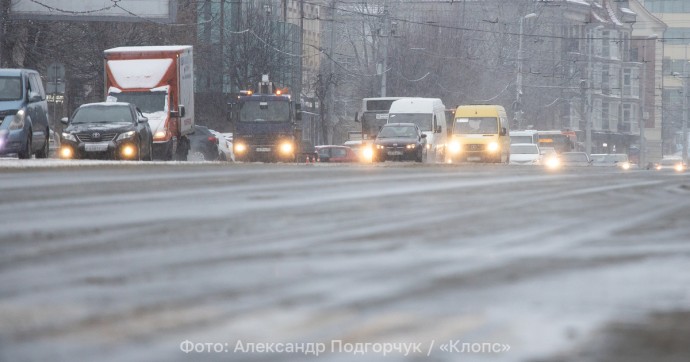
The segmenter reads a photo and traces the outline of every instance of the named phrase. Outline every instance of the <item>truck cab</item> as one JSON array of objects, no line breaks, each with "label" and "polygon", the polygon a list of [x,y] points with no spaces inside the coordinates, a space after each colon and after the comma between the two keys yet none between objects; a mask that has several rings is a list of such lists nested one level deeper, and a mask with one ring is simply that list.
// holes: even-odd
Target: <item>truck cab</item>
[{"label": "truck cab", "polygon": [[258,161],[269,162],[295,162],[302,149],[301,140],[301,131],[297,121],[301,120],[301,112],[299,108],[299,104],[294,102],[286,91],[278,88],[264,75],[256,93],[252,91],[245,91],[230,103],[230,119],[233,126],[234,152],[237,161],[254,162]]}]

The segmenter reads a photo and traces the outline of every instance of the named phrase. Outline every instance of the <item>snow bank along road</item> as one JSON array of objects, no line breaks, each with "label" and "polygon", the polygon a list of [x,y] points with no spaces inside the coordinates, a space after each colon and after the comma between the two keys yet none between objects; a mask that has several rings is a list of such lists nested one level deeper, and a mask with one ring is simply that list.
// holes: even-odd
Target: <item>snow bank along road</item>
[{"label": "snow bank along road", "polygon": [[[537,168],[478,165],[425,165],[403,164],[367,165],[157,164],[97,164],[89,167],[3,168],[0,177],[0,361],[600,361],[690,361],[690,181],[688,176],[640,171],[624,173],[602,168],[565,170],[554,174]],[[318,356],[303,353],[324,348]]]}]

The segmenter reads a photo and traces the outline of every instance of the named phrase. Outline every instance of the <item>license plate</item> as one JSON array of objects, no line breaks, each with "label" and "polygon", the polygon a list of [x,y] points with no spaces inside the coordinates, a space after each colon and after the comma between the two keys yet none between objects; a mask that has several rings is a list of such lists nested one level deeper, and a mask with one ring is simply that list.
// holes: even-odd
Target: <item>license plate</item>
[{"label": "license plate", "polygon": [[271,152],[271,148],[261,147],[255,149],[257,150],[255,151],[260,152]]},{"label": "license plate", "polygon": [[85,146],[85,151],[90,152],[100,152],[107,151],[108,149],[108,144],[106,143],[86,143]]},{"label": "license plate", "polygon": [[468,157],[467,160],[470,161],[480,161],[481,159],[481,157]]},{"label": "license plate", "polygon": [[386,153],[390,156],[399,156],[403,154],[403,152],[401,151],[389,151]]}]

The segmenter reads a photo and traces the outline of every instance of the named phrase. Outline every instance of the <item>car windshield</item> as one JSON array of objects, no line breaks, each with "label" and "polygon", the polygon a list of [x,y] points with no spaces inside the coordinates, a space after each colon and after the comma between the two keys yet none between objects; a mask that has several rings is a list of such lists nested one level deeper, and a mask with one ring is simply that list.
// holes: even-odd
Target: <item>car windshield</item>
[{"label": "car windshield", "polygon": [[411,126],[386,126],[381,129],[377,138],[417,138],[417,133],[415,127]]},{"label": "car windshield", "polygon": [[88,106],[77,109],[71,121],[72,124],[97,123],[133,123],[132,113],[131,112],[129,106],[123,105],[98,105],[96,106]]},{"label": "car windshield", "polygon": [[21,78],[17,76],[18,77],[0,77],[0,101],[14,100],[18,100],[22,98]]},{"label": "car windshield", "polygon": [[419,114],[409,113],[411,114],[395,113],[389,114],[388,122],[393,123],[414,123],[419,127],[421,131],[432,131],[432,122],[433,116],[430,114]]},{"label": "car windshield", "polygon": [[118,102],[123,102],[135,104],[142,112],[142,113],[149,114],[157,112],[163,112],[167,110],[166,104],[167,92],[124,92],[122,93],[113,93],[109,94],[109,99]]},{"label": "car windshield", "polygon": [[534,145],[511,145],[510,148],[510,153],[513,154],[539,154],[538,148]]},{"label": "car windshield", "polygon": [[285,100],[271,101],[260,101],[248,101],[240,103],[239,118],[240,122],[286,122],[290,121],[290,106],[289,102]]},{"label": "car windshield", "polygon": [[587,154],[583,153],[564,153],[561,155],[561,159],[565,162],[588,162]]},{"label": "car windshield", "polygon": [[494,134],[498,133],[498,119],[495,117],[473,117],[471,118],[456,118],[454,128],[454,134]]}]

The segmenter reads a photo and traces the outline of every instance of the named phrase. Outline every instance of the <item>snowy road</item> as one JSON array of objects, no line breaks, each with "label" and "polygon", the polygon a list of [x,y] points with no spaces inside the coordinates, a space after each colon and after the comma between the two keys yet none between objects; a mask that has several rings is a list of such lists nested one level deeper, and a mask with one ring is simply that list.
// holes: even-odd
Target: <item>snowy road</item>
[{"label": "snowy road", "polygon": [[[677,174],[592,168],[547,172],[539,168],[478,165],[424,165],[406,164],[362,165],[160,164],[93,164],[88,166],[16,168],[16,161],[0,161],[0,361],[451,361],[600,361],[690,361],[690,176]],[[327,348],[320,356],[271,351],[245,353],[246,343],[282,345],[321,343]],[[377,343],[417,343],[422,352],[381,354]],[[335,349],[334,342],[371,344],[365,354]],[[492,350],[459,351],[465,343]],[[212,350],[181,352],[192,344]],[[457,350],[440,347],[456,342]]]}]

